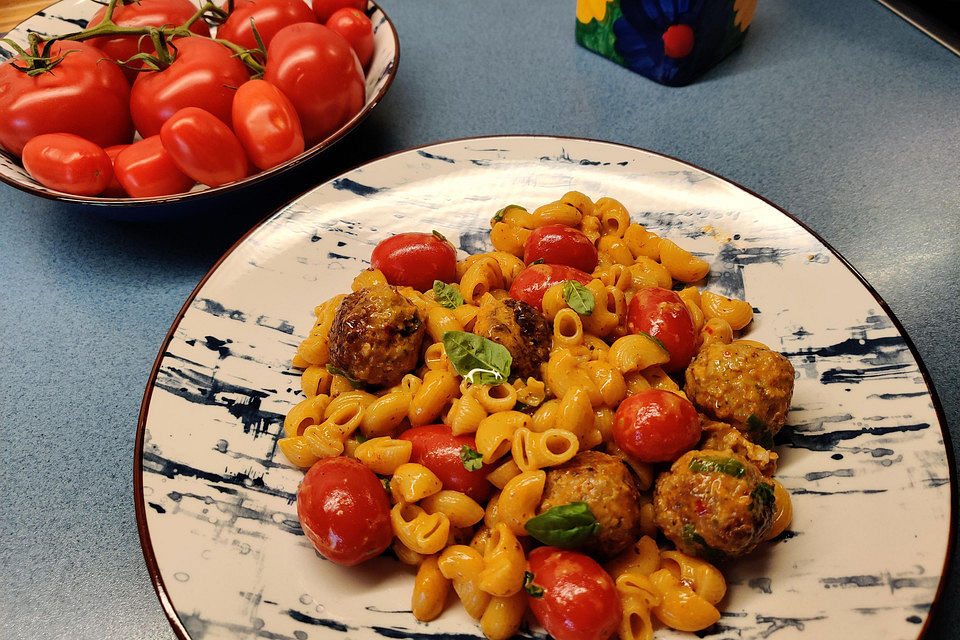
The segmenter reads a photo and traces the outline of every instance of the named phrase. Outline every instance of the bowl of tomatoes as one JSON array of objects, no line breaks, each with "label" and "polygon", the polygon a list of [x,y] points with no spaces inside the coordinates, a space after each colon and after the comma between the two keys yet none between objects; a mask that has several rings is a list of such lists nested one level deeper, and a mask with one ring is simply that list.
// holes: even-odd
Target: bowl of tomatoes
[{"label": "bowl of tomatoes", "polygon": [[100,207],[148,207],[193,201],[258,185],[322,153],[357,126],[382,99],[396,75],[400,43],[392,22],[375,2],[362,0],[115,0],[106,4],[92,0],[62,0],[18,25],[0,45],[0,180],[37,196]]}]

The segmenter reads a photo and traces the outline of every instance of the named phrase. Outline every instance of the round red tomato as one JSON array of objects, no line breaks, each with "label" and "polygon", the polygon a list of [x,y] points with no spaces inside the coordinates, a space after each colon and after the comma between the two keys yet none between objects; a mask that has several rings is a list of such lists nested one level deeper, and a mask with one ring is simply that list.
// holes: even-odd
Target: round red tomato
[{"label": "round red tomato", "polygon": [[237,0],[232,11],[224,24],[220,26],[217,32],[217,38],[225,39],[249,49],[254,49],[258,46],[254,36],[251,21],[256,25],[257,32],[267,48],[274,36],[281,29],[292,24],[305,22],[316,23],[317,19],[307,4],[301,0]]},{"label": "round red tomato", "polygon": [[568,280],[575,281],[585,285],[590,283],[593,279],[591,275],[575,268],[564,265],[550,264],[540,264],[530,266],[524,269],[516,276],[511,285],[509,292],[510,297],[527,303],[541,311],[543,296],[550,287]]},{"label": "round red tomato", "polygon": [[73,133],[102,147],[128,143],[134,134],[129,112],[129,86],[123,74],[115,64],[104,59],[103,53],[87,43],[59,41],[50,46],[53,58],[71,52],[49,71],[31,77],[12,65],[25,66],[23,59],[16,57],[0,65],[0,145],[19,157],[27,141],[43,133]]},{"label": "round red tomato", "polygon": [[195,184],[194,180],[179,170],[163,146],[159,134],[136,142],[119,152],[114,162],[114,166],[116,177],[126,193],[132,197],[157,197],[187,192]]},{"label": "round red tomato", "polygon": [[368,3],[367,0],[312,0],[312,9],[317,18],[321,23],[325,23],[337,10],[346,7],[362,10],[366,9]]},{"label": "round red tomato", "polygon": [[28,141],[23,149],[22,159],[24,167],[31,176],[43,185],[56,190],[76,195],[91,196],[97,195],[104,191],[109,184],[113,176],[112,164],[109,157],[103,149],[94,143],[75,135],[63,133],[52,133],[37,136]]},{"label": "round red tomato", "polygon": [[114,169],[111,181],[101,195],[107,197],[124,197],[128,195],[120,183],[116,175],[115,165],[116,159],[120,152],[131,145],[115,145],[103,149],[109,158]]},{"label": "round red tomato", "polygon": [[660,287],[648,287],[640,290],[633,298],[628,306],[627,329],[633,333],[646,333],[660,340],[670,355],[670,361],[662,367],[666,372],[675,372],[684,369],[690,362],[696,350],[697,333],[692,317],[683,301],[677,293]]},{"label": "round red tomato", "polygon": [[187,107],[178,111],[163,124],[160,133],[162,144],[178,168],[197,182],[213,187],[239,181],[248,175],[248,162],[241,143],[227,125],[210,113],[195,107]]},{"label": "round red tomato", "polygon": [[485,477],[489,470],[484,467],[474,471],[468,471],[461,456],[464,445],[476,451],[476,443],[472,434],[453,435],[450,428],[445,425],[430,425],[407,429],[398,438],[412,442],[411,462],[421,464],[431,470],[441,481],[444,488],[464,493],[478,502],[485,502],[491,494],[492,486]]},{"label": "round red tomato", "polygon": [[282,28],[274,37],[269,48],[264,79],[278,88],[291,100],[299,116],[307,146],[316,144],[335,131],[361,110],[365,100],[365,83],[361,65],[346,39],[321,24],[301,23]]},{"label": "round red tomato", "polygon": [[548,264],[566,265],[588,273],[592,272],[596,268],[598,261],[598,252],[594,245],[583,233],[576,229],[565,225],[555,224],[537,228],[530,235],[525,243],[524,254],[524,262],[528,264],[540,260]]},{"label": "round red tomato", "polygon": [[192,37],[177,39],[174,43],[177,49],[174,62],[167,68],[158,72],[141,72],[137,78],[130,93],[130,109],[135,125],[143,138],[158,134],[163,123],[175,113],[185,107],[197,107],[209,112],[228,125],[230,124],[232,103],[236,89],[250,78],[245,67],[228,48],[212,40]]},{"label": "round red tomato", "polygon": [[332,457],[319,460],[307,472],[300,486],[297,497],[297,510],[300,523],[305,534],[324,557],[340,565],[353,566],[382,553],[392,543],[393,533],[390,521],[390,503],[383,485],[374,473],[353,458]]},{"label": "round red tomato", "polygon": [[548,633],[557,640],[606,640],[618,629],[622,612],[614,581],[598,563],[583,553],[548,546],[535,548],[529,555],[529,569],[533,575],[532,584],[543,589],[541,597],[535,597],[528,592],[528,601],[533,614]]},{"label": "round red tomato", "polygon": [[366,68],[372,57],[374,49],[374,33],[372,23],[365,13],[355,8],[345,7],[335,11],[325,23],[327,27],[340,34],[348,41],[359,59],[362,66]]},{"label": "round red tomato", "polygon": [[263,80],[249,80],[237,90],[232,107],[232,119],[234,131],[251,161],[261,169],[268,169],[296,156],[303,152],[305,147],[302,129],[296,112],[289,100],[280,90]]},{"label": "round red tomato", "polygon": [[701,430],[698,413],[690,401],[673,393],[658,389],[646,389],[630,396],[621,403],[617,410],[613,430],[615,443],[628,454],[640,461],[649,463],[672,461],[696,446],[701,436]]},{"label": "round red tomato", "polygon": [[396,286],[409,286],[421,292],[431,289],[435,280],[440,280],[446,283],[454,282],[456,278],[456,252],[452,245],[437,234],[416,233],[410,232],[392,236],[382,241],[373,249],[370,266],[381,271],[389,283]]}]

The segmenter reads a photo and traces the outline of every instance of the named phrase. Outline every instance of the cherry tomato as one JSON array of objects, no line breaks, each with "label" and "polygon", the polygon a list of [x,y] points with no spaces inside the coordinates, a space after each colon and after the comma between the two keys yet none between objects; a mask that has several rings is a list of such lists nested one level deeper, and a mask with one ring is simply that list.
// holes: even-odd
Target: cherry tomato
[{"label": "cherry tomato", "polygon": [[365,13],[355,8],[345,7],[335,11],[325,23],[327,27],[340,34],[348,41],[359,59],[362,66],[366,68],[372,58],[374,47],[374,33],[372,23]]},{"label": "cherry tomato", "polygon": [[509,292],[510,297],[524,302],[542,311],[542,300],[545,293],[550,287],[568,280],[575,281],[585,285],[592,281],[593,277],[589,274],[570,266],[553,264],[539,264],[530,266],[524,269],[516,276],[511,285]]},{"label": "cherry tomato", "polygon": [[485,478],[489,470],[484,467],[474,471],[468,471],[461,456],[464,445],[476,451],[477,446],[473,435],[469,434],[453,435],[450,428],[445,425],[430,425],[407,429],[398,438],[412,442],[411,462],[421,464],[431,470],[443,483],[444,488],[464,493],[478,502],[485,502],[491,494],[492,486]]},{"label": "cherry tomato", "polygon": [[104,149],[111,161],[112,167],[114,167],[113,176],[110,182],[101,195],[105,197],[125,197],[128,195],[119,181],[116,174],[115,166],[116,158],[120,152],[131,145],[114,145]]},{"label": "cherry tomato", "polygon": [[195,184],[194,180],[179,170],[163,146],[159,134],[136,142],[121,151],[117,156],[114,163],[116,176],[126,193],[132,197],[157,197],[187,192]]},{"label": "cherry tomato", "polygon": [[52,133],[37,136],[28,141],[23,149],[22,161],[27,172],[40,183],[52,189],[76,195],[93,196],[103,192],[113,177],[112,164],[109,157],[103,149],[94,143],[73,134],[59,133]]},{"label": "cherry tomato", "polygon": [[317,19],[307,4],[301,0],[237,0],[232,11],[224,24],[219,27],[216,37],[228,40],[249,49],[258,47],[251,24],[252,19],[263,42],[264,46],[268,47],[274,36],[281,29],[292,24],[305,22],[316,23]]},{"label": "cherry tomato", "polygon": [[456,251],[450,243],[434,234],[409,232],[392,236],[382,241],[373,249],[370,266],[381,271],[389,283],[396,286],[409,286],[421,291],[429,290],[436,279],[448,283],[456,281]]},{"label": "cherry tomato", "polygon": [[353,566],[381,553],[392,543],[393,533],[390,521],[390,503],[383,485],[374,473],[358,461],[344,457],[332,457],[319,460],[307,472],[300,486],[297,497],[297,510],[300,523],[305,534],[324,557],[340,565]]},{"label": "cherry tomato", "polygon": [[616,444],[635,459],[648,463],[672,461],[696,446],[701,436],[701,429],[698,413],[690,401],[673,393],[658,389],[646,389],[629,396],[618,407],[613,428],[613,433]]},{"label": "cherry tomato", "polygon": [[58,41],[51,46],[52,57],[66,56],[48,72],[40,73],[32,77],[14,67],[27,65],[19,56],[0,65],[0,145],[19,157],[27,141],[43,133],[72,133],[103,147],[130,142],[134,131],[128,108],[130,88],[122,72],[114,63],[104,60],[103,52],[84,42]]},{"label": "cherry tomato", "polygon": [[201,38],[180,38],[175,41],[176,51],[174,62],[167,68],[158,72],[144,72],[139,74],[130,93],[130,109],[135,125],[143,138],[158,134],[163,123],[176,112],[185,107],[198,107],[214,115],[229,126],[231,122],[231,108],[236,89],[250,78],[247,70],[228,48],[212,40]]},{"label": "cherry tomato", "polygon": [[367,0],[312,0],[312,9],[318,20],[322,23],[326,23],[329,18],[339,9],[346,7],[354,8],[362,11],[366,9],[368,3]]},{"label": "cherry tomato", "polygon": [[277,88],[263,80],[249,80],[238,89],[234,98],[232,109],[233,128],[249,158],[259,169],[268,169],[296,156],[304,151],[304,139],[299,119],[293,106],[285,95]]},{"label": "cherry tomato", "polygon": [[525,243],[524,254],[524,262],[528,264],[542,259],[544,263],[566,265],[588,273],[592,272],[596,268],[598,261],[598,253],[592,242],[579,230],[565,225],[553,224],[538,228],[532,232]]},{"label": "cherry tomato", "polygon": [[528,592],[528,602],[535,617],[549,634],[557,640],[607,640],[618,628],[622,613],[614,581],[598,563],[583,553],[548,546],[535,548],[529,555],[529,567],[533,577],[532,584],[543,589],[542,597],[535,597]]},{"label": "cherry tomato", "polygon": [[160,133],[162,144],[178,168],[197,182],[214,187],[241,180],[248,175],[248,162],[241,143],[227,125],[210,113],[195,107],[186,107],[178,111],[163,124]]},{"label": "cherry tomato", "polygon": [[660,287],[648,287],[640,290],[631,301],[628,308],[627,329],[633,333],[644,332],[661,341],[671,356],[670,361],[662,367],[666,372],[675,372],[684,369],[690,362],[696,350],[697,334],[692,317],[682,300],[677,293]]},{"label": "cherry tomato", "polygon": [[264,79],[278,88],[291,100],[299,116],[307,146],[316,144],[335,131],[361,110],[365,100],[365,83],[361,65],[346,39],[321,24],[301,23],[282,28],[274,37],[269,48]]}]

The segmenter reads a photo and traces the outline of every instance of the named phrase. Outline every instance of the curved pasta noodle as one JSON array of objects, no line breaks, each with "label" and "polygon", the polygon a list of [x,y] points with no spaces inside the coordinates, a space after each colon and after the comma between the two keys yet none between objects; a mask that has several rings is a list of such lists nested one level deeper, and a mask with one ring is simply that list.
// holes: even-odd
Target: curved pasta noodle
[{"label": "curved pasta noodle", "polygon": [[709,263],[692,255],[689,251],[683,249],[670,240],[662,239],[660,243],[660,261],[670,274],[673,279],[686,283],[696,282],[703,279],[709,271]]},{"label": "curved pasta noodle", "polygon": [[372,471],[380,475],[393,475],[399,467],[409,462],[412,452],[412,442],[405,440],[399,440],[388,437],[376,437],[359,444],[354,452],[354,457]]},{"label": "curved pasta noodle", "polygon": [[522,547],[514,534],[506,524],[501,522],[492,528],[491,533],[486,542],[484,554],[484,567],[479,576],[479,589],[498,597],[508,597],[520,592],[523,586],[526,563],[525,555]]},{"label": "curved pasta noodle", "polygon": [[546,478],[545,472],[541,470],[524,472],[510,479],[504,487],[499,498],[497,507],[499,520],[507,525],[515,535],[528,535],[525,528],[526,522],[534,516],[541,499]]},{"label": "curved pasta noodle", "polygon": [[464,493],[450,490],[442,490],[424,498],[420,501],[420,505],[428,514],[439,513],[446,515],[452,526],[460,528],[474,525],[482,520],[485,514],[484,508]]},{"label": "curved pasta noodle", "polygon": [[450,581],[442,575],[439,569],[437,556],[430,556],[420,563],[415,580],[411,604],[412,613],[419,620],[425,622],[430,621],[438,617],[444,608],[449,590]]},{"label": "curved pasta noodle", "polygon": [[559,465],[573,458],[579,449],[579,439],[570,431],[554,428],[541,433],[536,433],[524,428],[520,428],[515,433],[513,438],[512,449],[513,460],[521,472],[528,472],[546,467]]},{"label": "curved pasta noodle", "polygon": [[420,507],[414,504],[398,503],[391,509],[390,519],[394,534],[405,547],[416,553],[423,555],[429,555],[442,551],[447,541],[450,529],[450,523],[447,517],[441,513],[428,514]]},{"label": "curved pasta noodle", "polygon": [[509,411],[490,415],[481,421],[477,430],[475,438],[478,452],[482,454],[484,463],[489,464],[499,459],[510,452],[514,434],[520,428],[529,428],[530,416],[516,411]]},{"label": "curved pasta noodle", "polygon": [[725,320],[733,330],[740,330],[752,321],[753,315],[753,310],[750,304],[742,300],[732,299],[704,290],[701,294],[701,308],[705,317],[708,321],[715,318]]}]

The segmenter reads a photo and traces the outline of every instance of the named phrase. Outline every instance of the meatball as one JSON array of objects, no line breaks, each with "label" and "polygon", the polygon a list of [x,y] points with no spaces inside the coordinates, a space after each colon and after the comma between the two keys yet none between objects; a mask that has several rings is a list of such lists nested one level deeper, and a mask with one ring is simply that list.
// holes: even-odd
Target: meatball
[{"label": "meatball", "polygon": [[616,457],[597,451],[583,451],[563,465],[547,470],[544,489],[538,513],[542,513],[553,507],[580,501],[588,505],[601,526],[598,534],[580,549],[602,561],[612,558],[631,545],[640,537],[641,519],[640,495],[630,471]]},{"label": "meatball", "polygon": [[727,344],[712,342],[702,348],[686,371],[685,393],[698,409],[712,419],[730,424],[743,433],[751,441],[770,447],[772,438],[784,424],[791,401],[794,383],[794,368],[784,356],[774,351],[748,343],[738,342]]},{"label": "meatball", "polygon": [[745,458],[754,464],[764,476],[772,476],[777,469],[778,454],[746,439],[742,433],[726,423],[713,421],[700,414],[700,421],[703,438],[700,443],[700,449],[721,450],[729,450]]},{"label": "meatball", "polygon": [[337,309],[329,335],[330,349],[330,364],[343,370],[349,377],[372,386],[390,386],[398,383],[402,377],[416,367],[425,330],[416,306],[404,297],[393,286],[380,285],[361,289],[345,297]]},{"label": "meatball", "polygon": [[508,298],[501,301],[489,297],[480,305],[472,332],[508,348],[512,358],[511,377],[540,377],[540,365],[548,360],[552,337],[551,329],[546,320],[536,309],[527,303]]},{"label": "meatball", "polygon": [[682,455],[656,482],[653,501],[655,522],[680,551],[714,561],[748,554],[763,540],[772,526],[774,513],[774,485],[766,481],[756,466],[744,458],[730,451],[694,450]]}]

